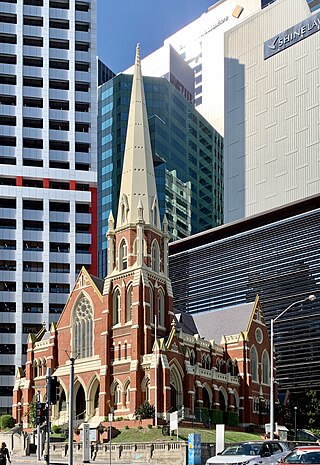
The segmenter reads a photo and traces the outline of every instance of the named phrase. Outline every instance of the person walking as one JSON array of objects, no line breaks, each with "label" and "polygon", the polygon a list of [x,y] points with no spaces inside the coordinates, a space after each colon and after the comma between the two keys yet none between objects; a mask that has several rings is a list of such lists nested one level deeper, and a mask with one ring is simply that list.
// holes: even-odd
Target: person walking
[{"label": "person walking", "polygon": [[11,462],[11,461],[8,449],[5,442],[2,442],[0,452],[0,465],[6,465],[7,460],[7,458],[10,464]]}]

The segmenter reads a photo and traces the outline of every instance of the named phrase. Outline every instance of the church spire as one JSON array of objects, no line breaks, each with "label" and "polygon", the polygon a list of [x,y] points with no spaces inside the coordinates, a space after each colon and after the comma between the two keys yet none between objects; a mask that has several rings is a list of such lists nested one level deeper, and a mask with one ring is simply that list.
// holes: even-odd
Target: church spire
[{"label": "church spire", "polygon": [[128,124],[121,183],[118,212],[117,221],[117,228],[132,224],[136,224],[138,220],[138,213],[143,207],[143,216],[146,225],[152,225],[160,229],[160,220],[155,178],[152,155],[148,122],[140,60],[140,48],[138,43],[136,50],[136,54],[131,97],[128,120]]}]

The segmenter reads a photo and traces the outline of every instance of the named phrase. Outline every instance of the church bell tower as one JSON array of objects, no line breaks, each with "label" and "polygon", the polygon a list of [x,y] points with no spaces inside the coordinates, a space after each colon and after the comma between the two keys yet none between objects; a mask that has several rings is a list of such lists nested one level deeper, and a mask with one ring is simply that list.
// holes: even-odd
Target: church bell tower
[{"label": "church bell tower", "polygon": [[[155,323],[157,338],[164,337],[170,330],[173,317],[172,289],[168,274],[168,224],[165,216],[161,226],[146,106],[140,60],[140,48],[137,44],[123,166],[117,217],[116,222],[111,212],[108,221],[108,273],[105,279],[104,290],[106,323],[109,342],[109,353],[107,357],[110,376],[110,389],[112,393],[117,381],[122,384],[122,394],[131,400],[122,399],[122,403],[125,407],[120,416],[131,415],[144,400],[154,401],[154,395],[156,391],[152,385],[154,376],[151,368],[142,363],[148,353],[152,356],[155,340]],[[129,387],[127,393],[123,387],[127,383]],[[113,401],[114,407],[117,402]]]}]

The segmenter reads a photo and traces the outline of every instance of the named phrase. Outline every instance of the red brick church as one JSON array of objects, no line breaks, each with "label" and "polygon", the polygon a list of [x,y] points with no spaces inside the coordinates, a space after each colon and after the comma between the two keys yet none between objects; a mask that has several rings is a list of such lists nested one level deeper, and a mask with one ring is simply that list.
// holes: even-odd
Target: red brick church
[{"label": "red brick church", "polygon": [[74,417],[98,425],[112,410],[116,418],[133,419],[136,408],[146,401],[154,406],[156,397],[158,418],[167,420],[169,413],[184,406],[185,419],[197,420],[204,408],[211,412],[222,411],[225,419],[238,413],[240,425],[268,423],[270,375],[270,344],[258,296],[255,302],[205,313],[193,316],[174,312],[172,291],[168,270],[168,228],[166,217],[160,224],[160,219],[138,46],[137,48],[118,212],[116,223],[111,213],[108,222],[108,274],[104,280],[92,276],[83,268],[80,273],[59,320],[48,329],[44,327],[37,335],[29,335],[26,368],[18,370],[14,390],[13,415],[17,418],[18,403],[22,405],[24,426],[28,427],[29,419],[25,414],[39,389],[42,402],[45,398],[45,379],[47,366],[60,382],[60,400],[52,409],[52,422],[58,424],[68,422],[70,361],[71,353],[75,360],[74,399]]}]

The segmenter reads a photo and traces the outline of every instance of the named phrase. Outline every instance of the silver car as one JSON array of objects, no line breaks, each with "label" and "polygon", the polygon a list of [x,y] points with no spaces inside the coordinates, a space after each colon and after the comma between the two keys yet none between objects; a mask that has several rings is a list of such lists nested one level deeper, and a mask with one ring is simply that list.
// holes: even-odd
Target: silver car
[{"label": "silver car", "polygon": [[277,461],[287,455],[290,450],[289,446],[285,443],[280,441],[251,441],[253,442],[235,443],[227,447],[220,453],[216,456],[208,459],[206,465],[214,464],[217,465],[230,465],[228,464],[237,465],[272,465],[277,463]]}]

